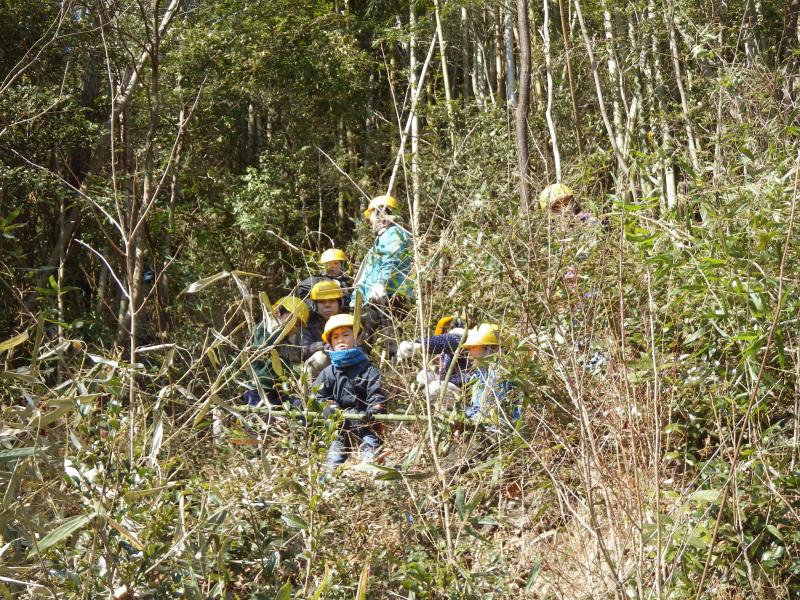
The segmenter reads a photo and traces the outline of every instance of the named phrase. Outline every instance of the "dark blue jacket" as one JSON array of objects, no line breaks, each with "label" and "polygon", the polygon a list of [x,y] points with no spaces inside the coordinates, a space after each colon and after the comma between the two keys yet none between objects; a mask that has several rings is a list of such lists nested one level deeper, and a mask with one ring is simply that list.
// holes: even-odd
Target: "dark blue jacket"
[{"label": "dark blue jacket", "polygon": [[[444,380],[448,372],[455,354],[462,340],[461,334],[455,333],[444,333],[446,334],[436,335],[421,339],[419,342],[425,345],[429,353],[434,354],[440,354],[442,358],[439,373],[439,379]],[[469,360],[465,353],[458,358],[448,382],[458,386],[462,386],[469,382],[474,376],[469,367]]]},{"label": "dark blue jacket", "polygon": [[[385,413],[387,401],[381,385],[381,372],[367,360],[352,366],[339,368],[331,364],[321,372],[314,385],[318,389],[316,396],[321,402],[333,402],[341,409],[348,412],[365,412],[368,407],[373,407],[374,412]],[[354,424],[345,424],[351,426]]]}]

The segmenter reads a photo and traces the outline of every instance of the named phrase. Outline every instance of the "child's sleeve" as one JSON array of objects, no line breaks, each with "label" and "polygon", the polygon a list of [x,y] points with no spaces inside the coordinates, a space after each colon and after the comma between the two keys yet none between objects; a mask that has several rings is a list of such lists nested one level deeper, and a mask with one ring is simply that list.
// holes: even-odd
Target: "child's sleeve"
[{"label": "child's sleeve", "polygon": [[322,403],[336,402],[333,396],[333,386],[332,377],[330,372],[330,368],[325,368],[318,376],[313,386],[316,390],[314,394],[317,400]]},{"label": "child's sleeve", "polygon": [[382,389],[380,371],[372,365],[366,375],[366,380],[367,396],[365,400],[367,407],[372,409],[375,413],[385,413],[387,410],[387,404],[386,397]]},{"label": "child's sleeve", "polygon": [[324,342],[322,342],[320,333],[316,327],[310,326],[302,327],[301,334],[301,360],[306,360],[316,352],[324,348]]},{"label": "child's sleeve", "polygon": [[427,348],[428,352],[436,354],[446,353],[454,354],[458,348],[462,337],[458,334],[446,333],[447,334],[436,335],[421,339],[420,343],[424,344]]}]

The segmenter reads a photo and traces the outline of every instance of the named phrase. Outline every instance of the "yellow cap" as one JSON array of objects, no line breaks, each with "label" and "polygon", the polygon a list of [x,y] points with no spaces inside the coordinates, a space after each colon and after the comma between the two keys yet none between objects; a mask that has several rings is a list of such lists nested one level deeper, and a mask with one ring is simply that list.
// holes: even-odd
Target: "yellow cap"
[{"label": "yellow cap", "polygon": [[441,318],[437,323],[434,330],[434,335],[440,335],[444,334],[448,326],[456,317],[451,315],[452,316],[446,316]]},{"label": "yellow cap", "polygon": [[354,327],[354,319],[353,315],[344,313],[331,316],[326,323],[322,336],[322,340],[327,343],[329,343],[329,334],[334,330],[341,327]]},{"label": "yellow cap", "polygon": [[280,308],[283,308],[291,314],[297,317],[303,324],[307,324],[309,316],[309,310],[307,305],[300,299],[294,296],[286,296],[279,299],[273,306],[273,310],[276,311]]},{"label": "yellow cap", "polygon": [[319,263],[324,265],[329,262],[338,261],[342,262],[347,261],[347,257],[343,251],[339,249],[332,248],[326,250],[321,254],[320,258]]},{"label": "yellow cap", "polygon": [[544,211],[551,207],[555,203],[565,199],[573,197],[574,193],[572,189],[566,185],[561,183],[556,183],[548,186],[541,192],[538,199],[540,208]]},{"label": "yellow cap", "polygon": [[373,210],[377,208],[389,208],[393,210],[397,209],[399,205],[397,199],[390,195],[381,195],[383,196],[378,196],[372,199],[369,204],[367,209],[363,213],[365,218],[369,218]]},{"label": "yellow cap", "polygon": [[467,335],[467,339],[463,344],[463,348],[468,348],[482,346],[499,346],[500,342],[498,337],[499,327],[497,324],[483,323],[477,329],[469,330]]},{"label": "yellow cap", "polygon": [[313,300],[337,300],[343,298],[343,292],[338,282],[331,280],[323,280],[315,283],[310,292],[310,298]]}]

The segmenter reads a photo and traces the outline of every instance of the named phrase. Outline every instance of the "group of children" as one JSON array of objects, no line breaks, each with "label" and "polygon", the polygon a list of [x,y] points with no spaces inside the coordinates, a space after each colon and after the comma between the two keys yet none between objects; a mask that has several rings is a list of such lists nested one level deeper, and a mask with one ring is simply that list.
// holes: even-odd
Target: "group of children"
[{"label": "group of children", "polygon": [[[334,409],[360,414],[359,420],[345,420],[338,436],[329,449],[326,464],[331,470],[346,460],[347,454],[359,448],[362,462],[373,462],[382,443],[372,418],[387,411],[387,398],[381,383],[381,373],[371,362],[361,345],[370,342],[386,323],[398,318],[413,299],[413,286],[410,279],[410,236],[393,215],[398,202],[391,195],[373,199],[365,213],[376,237],[354,285],[343,271],[347,257],[342,250],[331,248],[320,255],[321,272],[300,282],[291,295],[279,299],[272,308],[273,323],[259,325],[252,340],[256,358],[250,364],[256,387],[244,393],[243,401],[252,406],[261,404],[303,406],[305,401],[293,395],[283,372],[302,363],[302,382],[311,384],[309,397],[322,404],[326,416]],[[447,317],[439,321],[433,336],[391,346],[389,355],[400,360],[407,359],[423,348],[440,362],[437,374],[425,372],[423,383],[429,395],[445,386],[470,398],[463,411],[469,419],[481,419],[490,412],[511,424],[519,418],[519,408],[508,407],[509,384],[494,358],[501,349],[500,327],[486,322],[466,331],[464,321],[455,317]],[[554,191],[550,188],[547,207],[559,211],[569,210],[564,194],[568,189],[563,186]],[[351,311],[359,301],[361,317],[357,323]]]},{"label": "group of children", "polygon": [[[374,462],[382,442],[372,417],[387,412],[387,398],[381,383],[381,373],[372,363],[363,348],[382,334],[390,357],[406,358],[398,355],[396,340],[385,330],[399,320],[413,301],[413,286],[410,280],[410,237],[393,214],[398,207],[396,199],[385,195],[372,200],[365,214],[376,237],[365,259],[358,280],[353,284],[343,269],[348,256],[340,249],[327,249],[319,258],[321,272],[301,281],[290,295],[280,298],[272,307],[270,318],[256,328],[251,343],[253,360],[249,363],[255,388],[245,391],[242,401],[250,406],[265,405],[280,406],[287,402],[300,409],[305,403],[299,396],[314,398],[328,416],[333,409],[359,414],[359,420],[345,420],[339,434],[329,449],[326,464],[329,470],[344,462],[348,454],[358,448],[362,462]],[[462,322],[450,318],[442,320],[428,345],[431,353],[440,355],[442,377],[447,377],[461,388],[473,386],[472,400],[466,412],[472,418],[478,417],[489,396],[503,397],[503,387],[496,382],[497,374],[493,367],[479,365],[481,359],[496,353],[500,346],[497,325],[485,325],[465,333]],[[295,394],[286,375],[297,365],[302,365],[301,382],[310,387],[309,394]],[[453,375],[449,366],[454,360],[458,367]],[[358,324],[351,311],[362,314]],[[360,311],[354,310],[360,300]],[[438,346],[436,339],[445,340]]]}]

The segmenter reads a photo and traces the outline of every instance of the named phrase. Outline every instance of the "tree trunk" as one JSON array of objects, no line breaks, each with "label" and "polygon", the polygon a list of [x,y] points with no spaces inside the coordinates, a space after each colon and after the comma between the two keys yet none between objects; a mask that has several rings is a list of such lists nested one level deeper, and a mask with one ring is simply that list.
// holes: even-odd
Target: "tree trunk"
[{"label": "tree trunk", "polygon": [[566,66],[570,91],[570,95],[573,123],[575,129],[576,143],[579,153],[582,157],[583,151],[583,143],[579,117],[577,108],[576,93],[572,69],[570,39],[566,12],[564,7],[563,0],[558,0],[561,26],[565,55]]},{"label": "tree trunk", "polygon": [[607,64],[612,110],[612,120],[615,140],[618,147],[623,148],[622,132],[623,130],[621,109],[618,89],[618,68],[615,53],[615,46],[611,15],[608,9],[606,0],[601,0],[601,3],[603,11],[604,33],[607,46]]},{"label": "tree trunk", "polygon": [[462,90],[463,106],[466,107],[468,103],[468,99],[470,95],[470,88],[471,78],[470,74],[469,27],[469,18],[467,8],[462,6],[461,11],[461,29],[462,39],[461,48],[462,86]]},{"label": "tree trunk", "polygon": [[451,147],[455,153],[455,136],[454,138],[455,120],[453,111],[449,72],[446,55],[446,43],[444,36],[440,15],[439,0],[434,0],[434,5],[437,37],[438,41],[445,97],[449,124],[449,133],[451,141]]},{"label": "tree trunk", "polygon": [[528,113],[530,93],[531,54],[530,35],[528,20],[528,0],[517,0],[517,13],[519,37],[520,59],[519,86],[519,97],[515,115],[515,128],[518,160],[520,203],[522,211],[526,214],[530,209],[529,151],[528,146]]},{"label": "tree trunk", "polygon": [[599,67],[596,61],[592,43],[583,16],[580,4],[580,0],[574,0],[577,15],[592,71],[599,108],[609,141],[612,148],[617,159],[618,166],[621,171],[627,174],[629,170],[626,160],[622,153],[621,149],[616,142],[616,138],[611,121],[609,119],[605,104],[599,72]]},{"label": "tree trunk", "polygon": [[665,7],[665,12],[669,16],[667,24],[669,32],[669,39],[672,61],[677,87],[679,93],[687,138],[687,145],[691,163],[696,177],[702,177],[701,166],[698,157],[698,152],[699,148],[694,135],[687,95],[683,82],[683,78],[681,70],[679,52],[675,30],[675,5],[674,0],[668,0]]},{"label": "tree trunk", "polygon": [[514,46],[514,32],[512,22],[511,12],[508,5],[508,0],[503,3],[503,23],[504,39],[505,73],[506,97],[507,105],[511,108],[516,108],[517,103],[516,92],[516,70]]},{"label": "tree trunk", "polygon": [[556,181],[560,182],[562,178],[561,166],[561,162],[556,129],[552,116],[553,98],[553,86],[552,65],[550,47],[550,21],[549,0],[543,0],[543,24],[542,28],[543,46],[545,60],[547,91],[547,98],[546,103],[545,116],[551,140],[551,145]]},{"label": "tree trunk", "polygon": [[[413,231],[418,231],[420,205],[418,157],[419,143],[419,126],[417,110],[413,110],[410,116],[411,120],[411,178]],[[415,2],[412,0],[409,4],[409,26],[410,31],[409,46],[409,81],[412,98],[418,98],[420,91],[417,79],[416,34],[416,25]]]}]

